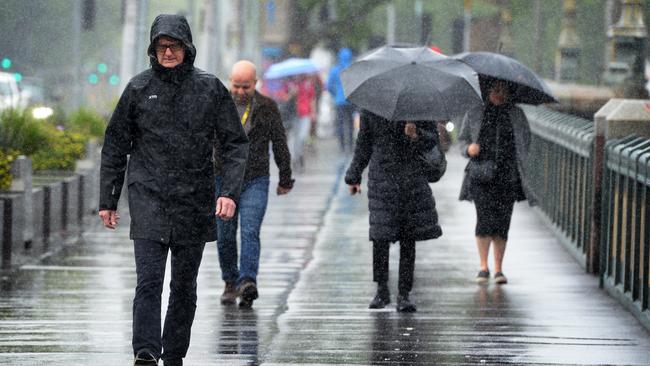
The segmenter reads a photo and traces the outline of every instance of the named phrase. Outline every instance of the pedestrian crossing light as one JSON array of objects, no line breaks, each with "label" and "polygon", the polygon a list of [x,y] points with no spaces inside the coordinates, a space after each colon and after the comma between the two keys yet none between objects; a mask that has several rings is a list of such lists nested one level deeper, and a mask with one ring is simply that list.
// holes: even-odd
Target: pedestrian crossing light
[{"label": "pedestrian crossing light", "polygon": [[112,74],[109,79],[109,84],[113,86],[115,86],[119,85],[120,80],[118,75]]},{"label": "pedestrian crossing light", "polygon": [[99,63],[97,67],[98,72],[103,74],[107,72],[108,68],[107,64],[103,63]]},{"label": "pedestrian crossing light", "polygon": [[89,83],[94,85],[98,83],[99,79],[98,75],[93,73],[94,74],[90,74],[88,78]]},{"label": "pedestrian crossing light", "polygon": [[8,58],[3,58],[1,62],[1,65],[3,69],[9,69],[11,67],[12,63],[12,61]]}]

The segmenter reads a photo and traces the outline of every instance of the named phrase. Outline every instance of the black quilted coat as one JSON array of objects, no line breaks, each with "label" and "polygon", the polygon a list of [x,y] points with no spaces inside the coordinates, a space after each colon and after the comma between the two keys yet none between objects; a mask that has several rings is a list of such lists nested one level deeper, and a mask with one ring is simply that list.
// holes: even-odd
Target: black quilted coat
[{"label": "black quilted coat", "polygon": [[418,139],[412,140],[404,134],[405,121],[390,121],[365,111],[361,114],[361,126],[358,136],[353,160],[345,176],[345,183],[350,184],[360,184],[364,169],[369,165],[368,193],[370,218],[370,240],[393,242],[403,240],[421,241],[436,238],[442,235],[431,189],[422,170],[422,163],[418,158],[418,152],[431,148],[439,142],[435,123],[426,121],[416,121]]}]

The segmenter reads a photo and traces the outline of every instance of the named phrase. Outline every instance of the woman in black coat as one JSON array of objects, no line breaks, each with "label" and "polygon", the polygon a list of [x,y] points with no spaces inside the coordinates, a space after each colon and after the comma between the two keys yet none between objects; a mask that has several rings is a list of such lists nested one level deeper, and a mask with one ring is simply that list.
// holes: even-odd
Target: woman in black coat
[{"label": "woman in black coat", "polygon": [[532,206],[537,202],[527,179],[526,170],[530,140],[529,124],[522,110],[514,105],[511,101],[513,87],[508,83],[498,80],[492,80],[481,86],[487,96],[485,105],[469,111],[465,116],[459,138],[462,155],[477,160],[490,160],[496,162],[496,175],[490,182],[480,182],[472,180],[468,174],[469,164],[462,185],[460,199],[474,202],[477,214],[477,221],[475,229],[475,235],[480,261],[480,269],[475,281],[481,284],[487,283],[490,273],[487,262],[491,243],[493,245],[495,272],[494,277],[496,284],[507,284],[507,279],[503,272],[502,267],[513,209],[515,201],[527,200]]},{"label": "woman in black coat", "polygon": [[435,123],[424,121],[413,122],[397,121],[390,121],[366,111],[361,113],[361,123],[353,159],[344,179],[350,187],[351,194],[359,193],[363,170],[369,165],[368,199],[369,203],[370,239],[373,243],[373,279],[378,285],[376,294],[370,304],[369,308],[382,308],[391,302],[388,286],[389,252],[390,243],[400,241],[400,257],[397,306],[397,311],[410,312],[416,311],[416,305],[408,298],[412,288],[415,259],[415,242],[437,238],[442,234],[438,221],[434,198],[426,177],[423,172],[423,162],[418,158],[419,153],[435,147],[438,142],[438,138]]}]

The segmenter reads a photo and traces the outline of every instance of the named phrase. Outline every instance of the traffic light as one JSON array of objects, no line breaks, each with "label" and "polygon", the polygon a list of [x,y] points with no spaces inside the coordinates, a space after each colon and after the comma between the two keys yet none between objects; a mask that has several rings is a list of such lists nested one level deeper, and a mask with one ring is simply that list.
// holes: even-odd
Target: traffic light
[{"label": "traffic light", "polygon": [[115,86],[119,85],[120,80],[118,75],[112,74],[109,79],[109,84],[113,86]]},{"label": "traffic light", "polygon": [[12,61],[8,58],[3,58],[1,62],[1,65],[3,69],[9,69],[11,67],[12,63]]},{"label": "traffic light", "polygon": [[107,72],[108,68],[107,64],[103,63],[99,63],[97,67],[98,72],[103,74]]},{"label": "traffic light", "polygon": [[88,78],[89,83],[95,85],[99,82],[99,78],[97,74],[91,73]]},{"label": "traffic light", "polygon": [[14,72],[14,77],[16,82],[18,82],[18,83],[22,81],[23,77],[23,75],[21,73],[17,72],[15,74]]}]

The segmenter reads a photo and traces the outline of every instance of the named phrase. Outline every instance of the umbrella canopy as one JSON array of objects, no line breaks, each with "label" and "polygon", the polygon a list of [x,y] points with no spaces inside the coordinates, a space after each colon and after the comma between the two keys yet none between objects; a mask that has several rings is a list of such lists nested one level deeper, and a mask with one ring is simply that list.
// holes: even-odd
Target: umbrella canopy
[{"label": "umbrella canopy", "polygon": [[390,120],[430,120],[447,120],[464,112],[475,105],[482,103],[477,74],[465,64],[451,58],[438,54],[426,47],[395,47],[385,46],[363,57],[342,72],[341,77],[346,98],[359,107]]},{"label": "umbrella canopy", "polygon": [[290,58],[281,62],[271,65],[265,73],[264,76],[265,79],[275,79],[297,75],[314,73],[319,71],[317,66],[312,60],[303,58]]},{"label": "umbrella canopy", "polygon": [[514,103],[523,103],[536,105],[546,103],[556,103],[557,101],[552,95],[551,90],[542,79],[527,67],[516,60],[500,54],[488,52],[468,52],[453,56],[453,58],[463,61],[473,68],[479,75],[481,79],[489,80],[491,78],[501,79],[515,84],[514,99]]}]

